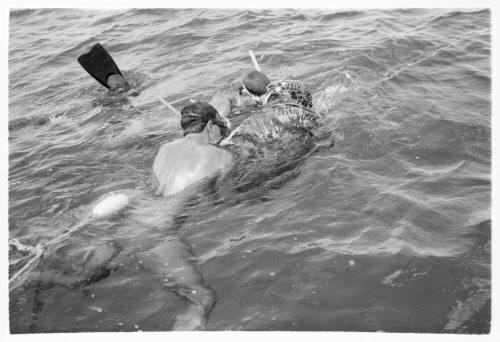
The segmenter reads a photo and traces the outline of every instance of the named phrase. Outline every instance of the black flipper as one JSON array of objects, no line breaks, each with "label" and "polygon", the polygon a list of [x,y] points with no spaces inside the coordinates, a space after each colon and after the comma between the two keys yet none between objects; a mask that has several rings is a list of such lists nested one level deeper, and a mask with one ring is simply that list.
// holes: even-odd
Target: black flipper
[{"label": "black flipper", "polygon": [[123,78],[123,75],[117,66],[112,58],[109,54],[100,43],[96,43],[89,52],[78,57],[78,61],[83,68],[93,77],[104,86],[109,89],[110,87],[107,83],[107,79],[110,75],[115,74],[121,75]]}]

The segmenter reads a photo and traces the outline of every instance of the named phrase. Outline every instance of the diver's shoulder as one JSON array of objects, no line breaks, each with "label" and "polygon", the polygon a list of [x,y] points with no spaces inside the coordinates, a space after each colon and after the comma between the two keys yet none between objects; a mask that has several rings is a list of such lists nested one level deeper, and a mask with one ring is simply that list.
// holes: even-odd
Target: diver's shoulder
[{"label": "diver's shoulder", "polygon": [[160,151],[178,151],[179,149],[188,148],[192,148],[194,144],[191,140],[184,137],[183,139],[176,140],[164,143],[160,148]]},{"label": "diver's shoulder", "polygon": [[232,160],[232,154],[228,151],[222,148],[212,145],[205,145],[204,148],[206,152],[205,155],[208,160],[212,160],[217,162],[218,163],[225,163],[223,164],[230,163]]},{"label": "diver's shoulder", "polygon": [[213,145],[203,145],[203,147],[206,151],[212,155],[219,155],[223,156],[230,155],[232,154],[228,151],[220,147]]}]

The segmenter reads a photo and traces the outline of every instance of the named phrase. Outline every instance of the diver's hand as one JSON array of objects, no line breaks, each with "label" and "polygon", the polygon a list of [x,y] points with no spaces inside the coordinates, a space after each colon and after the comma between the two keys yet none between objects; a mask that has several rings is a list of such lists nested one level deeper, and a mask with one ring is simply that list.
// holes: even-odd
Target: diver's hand
[{"label": "diver's hand", "polygon": [[262,98],[257,96],[251,95],[242,95],[236,94],[233,99],[233,101],[236,107],[258,106],[262,105],[263,103]]},{"label": "diver's hand", "polygon": [[232,108],[230,99],[222,94],[220,93],[216,93],[209,102],[209,104],[213,106],[217,111],[219,114],[226,122],[228,128],[231,128],[231,124],[229,120],[228,119],[231,115]]},{"label": "diver's hand", "polygon": [[230,116],[232,108],[231,107],[231,102],[229,98],[220,93],[215,93],[209,102],[209,104],[213,106],[218,112],[220,116],[226,117]]}]

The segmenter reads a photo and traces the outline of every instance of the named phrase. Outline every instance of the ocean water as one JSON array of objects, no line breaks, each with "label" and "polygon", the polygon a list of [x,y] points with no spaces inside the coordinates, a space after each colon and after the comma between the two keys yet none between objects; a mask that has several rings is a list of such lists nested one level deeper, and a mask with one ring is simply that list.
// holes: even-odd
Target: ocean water
[{"label": "ocean water", "polygon": [[[10,278],[31,260],[40,244],[60,236],[66,229],[81,222],[104,195],[117,192],[129,194],[132,204],[119,215],[87,224],[49,251],[11,286],[9,309],[11,333],[98,331],[173,330],[185,320],[207,330],[279,330],[489,333],[491,308],[491,124],[490,11],[482,9],[308,10],[228,10],[158,9],[106,10],[34,9],[11,11],[9,25],[9,235],[12,243],[9,248]],[[219,180],[181,205],[175,199],[156,197],[150,171],[160,144],[183,137],[177,117],[165,110],[155,97],[162,96],[179,109],[191,99],[207,101],[215,91],[234,94],[243,75],[253,68],[247,50],[253,49],[262,69],[272,80],[297,79],[306,82],[313,92],[315,109],[322,114],[321,126],[331,131],[334,143],[292,139],[268,151],[266,158],[240,164],[227,179]],[[75,59],[97,41],[102,43],[141,94],[121,99],[110,95],[80,67]],[[200,313],[186,289],[197,291],[205,303]],[[256,111],[241,112],[234,124],[246,116]],[[163,272],[154,264],[165,261]]]}]

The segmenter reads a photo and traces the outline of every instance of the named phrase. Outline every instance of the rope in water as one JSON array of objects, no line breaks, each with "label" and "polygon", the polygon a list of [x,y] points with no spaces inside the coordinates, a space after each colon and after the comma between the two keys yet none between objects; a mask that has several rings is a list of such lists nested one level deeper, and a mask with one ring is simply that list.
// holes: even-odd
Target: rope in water
[{"label": "rope in water", "polygon": [[[64,238],[78,230],[86,224],[96,216],[92,215],[84,220],[78,224],[68,229],[62,234],[51,240],[45,243],[41,243],[34,247],[22,245],[25,250],[29,250],[33,252],[36,252],[32,259],[29,261],[9,279],[10,292],[21,284],[17,286],[13,286],[14,282],[20,278],[25,273],[29,270],[34,269],[42,258],[43,254],[47,251],[53,246],[64,240]],[[9,242],[17,247],[18,247],[20,243],[16,238],[16,241]],[[16,263],[20,261],[19,258]]]},{"label": "rope in water", "polygon": [[[9,243],[15,246],[20,250],[36,252],[32,259],[28,262],[9,279],[9,286],[11,291],[21,285],[24,280],[14,283],[30,270],[34,269],[42,258],[44,253],[47,251],[53,246],[61,242],[69,235],[80,229],[94,219],[107,217],[118,212],[127,206],[129,202],[128,196],[121,194],[115,194],[105,198],[94,206],[92,214],[83,219],[82,221],[74,226],[67,229],[60,235],[53,239],[45,243],[41,243],[34,247],[24,245],[15,238],[9,241]],[[20,261],[17,259],[16,263]]]}]

